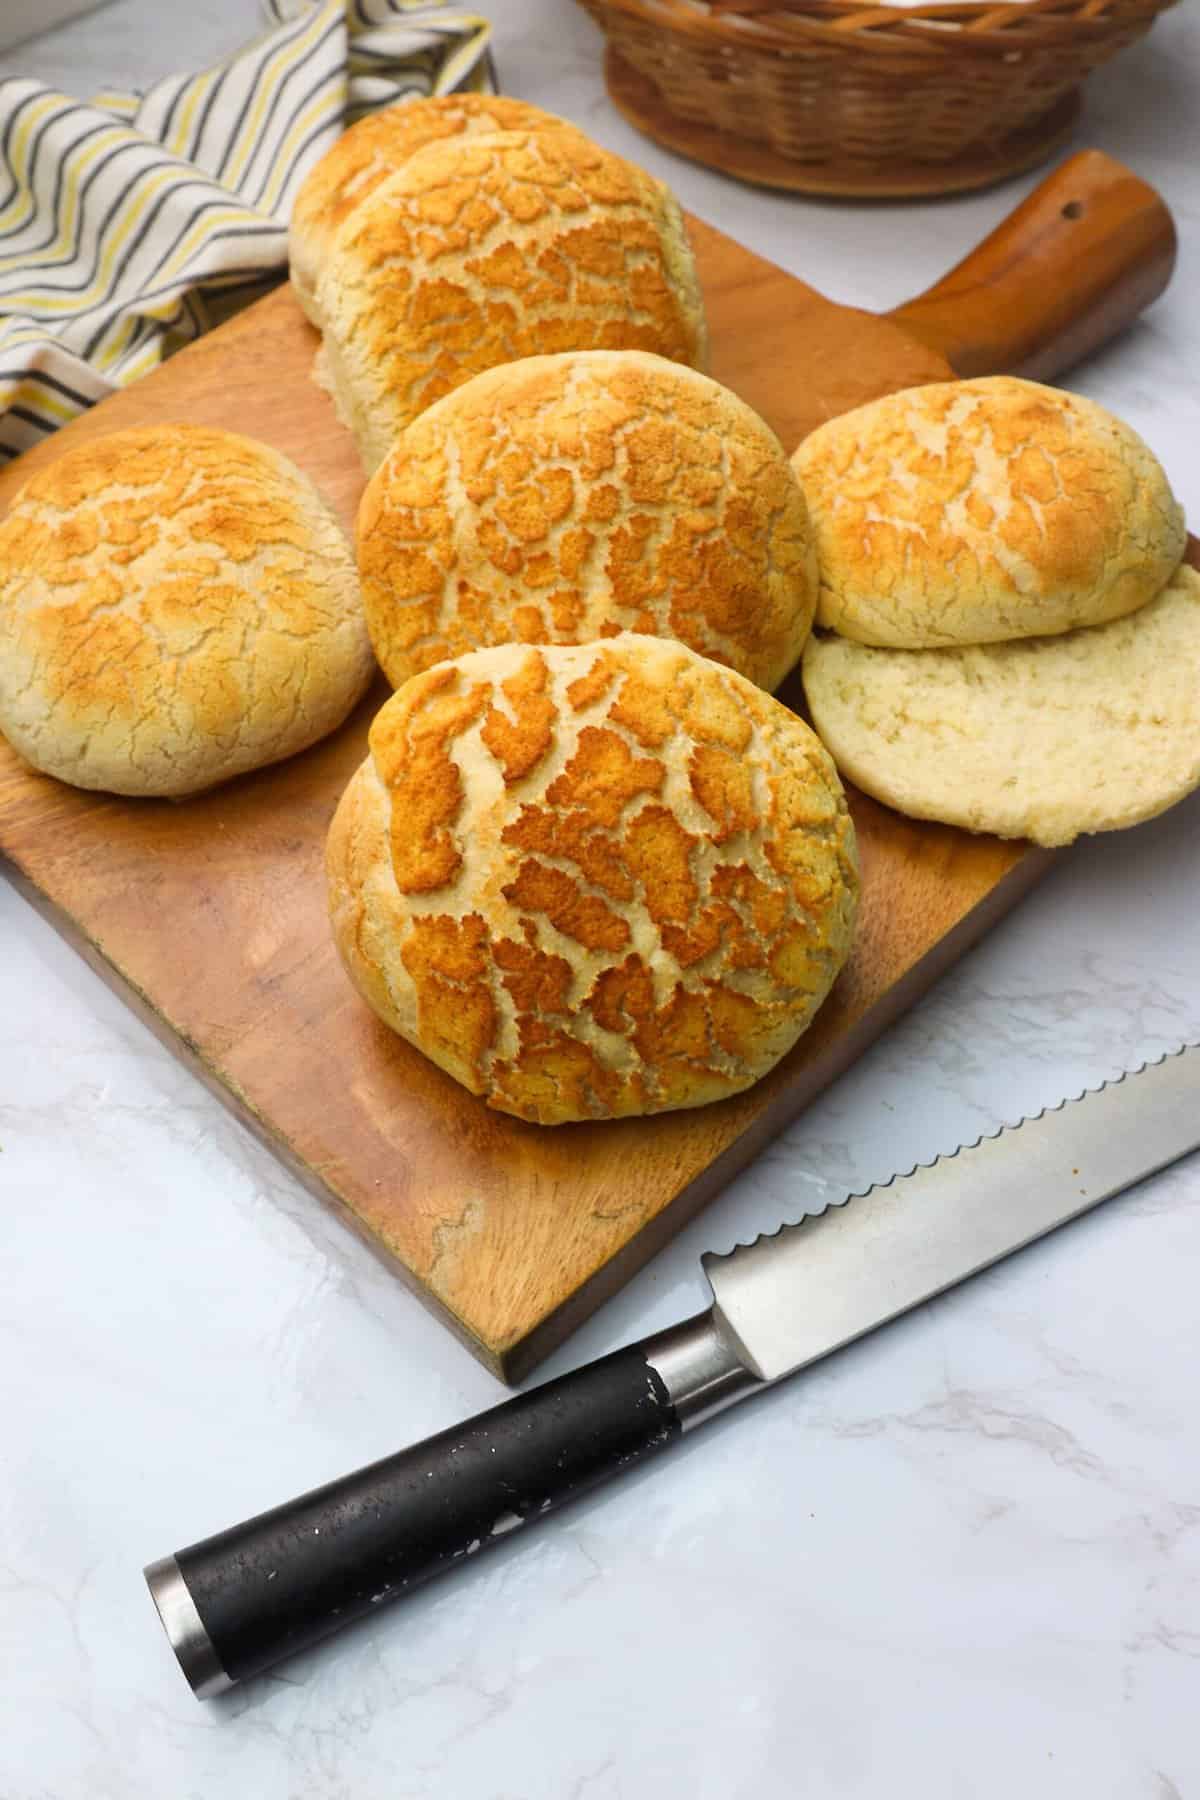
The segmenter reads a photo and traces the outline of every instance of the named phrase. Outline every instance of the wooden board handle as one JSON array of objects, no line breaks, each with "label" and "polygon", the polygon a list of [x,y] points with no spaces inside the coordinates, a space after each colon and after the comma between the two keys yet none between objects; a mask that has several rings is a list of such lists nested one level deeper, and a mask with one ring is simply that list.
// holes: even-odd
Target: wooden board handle
[{"label": "wooden board handle", "polygon": [[886,315],[912,336],[943,354],[962,377],[1004,372],[1047,380],[1069,369],[1133,321],[1166,288],[1175,262],[1176,236],[1172,215],[1157,191],[1116,160],[1096,150],[1078,152],[1052,173],[993,233],[930,290]]}]

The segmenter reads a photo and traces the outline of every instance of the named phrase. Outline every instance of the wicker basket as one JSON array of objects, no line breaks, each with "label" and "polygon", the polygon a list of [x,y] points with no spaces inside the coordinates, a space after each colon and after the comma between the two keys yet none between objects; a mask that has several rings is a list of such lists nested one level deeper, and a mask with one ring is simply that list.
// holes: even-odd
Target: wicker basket
[{"label": "wicker basket", "polygon": [[[621,109],[652,135],[708,162],[769,182],[776,164],[778,185],[850,192],[946,191],[998,178],[1047,155],[1073,122],[1077,87],[1091,70],[1145,33],[1171,0],[1027,0],[1023,3],[926,5],[906,8],[856,6],[848,0],[581,0],[609,36],[609,85]],[[739,167],[729,144],[760,152]]]}]

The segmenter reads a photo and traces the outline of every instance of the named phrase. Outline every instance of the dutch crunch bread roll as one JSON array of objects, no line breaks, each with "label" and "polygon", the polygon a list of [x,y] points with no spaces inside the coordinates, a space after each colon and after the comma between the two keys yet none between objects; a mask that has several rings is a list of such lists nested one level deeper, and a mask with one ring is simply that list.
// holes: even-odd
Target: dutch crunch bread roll
[{"label": "dutch crunch bread roll", "polygon": [[315,303],[327,378],[368,470],[378,465],[398,432],[429,405],[483,369],[536,353],[582,348],[629,348],[653,351],[699,367],[706,362],[706,333],[701,296],[681,213],[667,187],[573,131],[509,132],[455,138],[425,146],[354,210],[336,237],[317,285]]},{"label": "dutch crunch bread roll", "polygon": [[129,795],[188,794],[297,752],[337,727],[364,691],[374,670],[350,549],[331,510],[311,481],[276,450],[229,432],[176,423],[128,430],[80,443],[29,478],[0,528],[0,727],[15,749],[37,768],[78,786]]},{"label": "dutch crunch bread roll", "polygon": [[1134,430],[1090,400],[1017,378],[991,377],[906,389],[829,421],[804,440],[792,459],[809,504],[821,572],[817,623],[862,643],[907,648],[986,643],[1058,633],[1132,613],[1160,591],[1182,559],[1186,538],[1183,518],[1160,464]]},{"label": "dutch crunch bread roll", "polygon": [[312,318],[316,281],[337,231],[352,211],[419,149],[441,139],[512,129],[572,129],[567,122],[527,102],[493,94],[463,92],[400,102],[364,116],[344,132],[313,168],[299,190],[291,216],[288,244],[292,287],[304,311]]},{"label": "dutch crunch bread roll", "polygon": [[752,684],[679,645],[629,634],[582,647],[496,646],[434,667],[406,683],[375,717],[368,756],[349,784],[330,830],[327,852],[332,928],[346,968],[362,995],[389,1025],[494,1108],[543,1124],[606,1118],[701,1104],[741,1090],[763,1075],[804,1031],[846,960],[859,888],[853,828],[833,764],[809,727]]},{"label": "dutch crunch bread roll", "polygon": [[1200,575],[1184,565],[1157,597],[1133,615],[1066,634],[977,647],[907,651],[864,646],[838,637],[811,640],[803,664],[805,690],[814,723],[842,771],[865,791],[906,814],[1053,846],[1069,843],[1079,834],[1128,827],[1163,811],[1200,785]]},{"label": "dutch crunch bread roll", "polygon": [[805,502],[782,447],[767,425],[736,396],[697,371],[641,351],[586,351],[525,359],[478,375],[427,410],[402,433],[366,490],[358,516],[357,549],[367,619],[377,655],[394,686],[431,664],[487,644],[516,640],[548,644],[590,641],[625,629],[678,639],[765,687],[773,688],[798,659],[809,631],[816,598],[816,567]]}]

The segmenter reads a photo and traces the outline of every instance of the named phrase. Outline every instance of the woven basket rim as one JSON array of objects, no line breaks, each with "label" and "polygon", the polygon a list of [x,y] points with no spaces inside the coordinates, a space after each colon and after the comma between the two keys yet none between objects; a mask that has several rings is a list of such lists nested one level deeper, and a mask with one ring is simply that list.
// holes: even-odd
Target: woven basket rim
[{"label": "woven basket rim", "polygon": [[864,5],[861,0],[684,0],[591,0],[597,9],[623,12],[652,24],[754,50],[786,50],[815,40],[887,51],[957,52],[1051,48],[1123,32],[1168,10],[1178,0],[931,0],[915,6]]}]

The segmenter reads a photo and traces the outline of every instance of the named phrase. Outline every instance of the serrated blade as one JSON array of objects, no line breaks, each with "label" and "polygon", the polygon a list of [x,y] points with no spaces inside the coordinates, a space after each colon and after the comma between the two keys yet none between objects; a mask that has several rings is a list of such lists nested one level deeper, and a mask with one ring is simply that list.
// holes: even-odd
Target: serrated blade
[{"label": "serrated blade", "polygon": [[732,1334],[746,1363],[764,1380],[779,1380],[958,1283],[1200,1147],[1200,1046],[1192,1045],[945,1156],[723,1256],[703,1257],[721,1329]]}]

